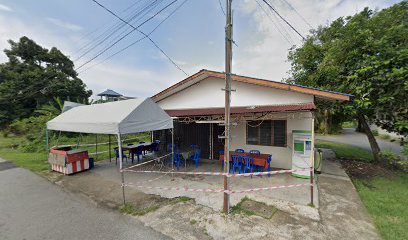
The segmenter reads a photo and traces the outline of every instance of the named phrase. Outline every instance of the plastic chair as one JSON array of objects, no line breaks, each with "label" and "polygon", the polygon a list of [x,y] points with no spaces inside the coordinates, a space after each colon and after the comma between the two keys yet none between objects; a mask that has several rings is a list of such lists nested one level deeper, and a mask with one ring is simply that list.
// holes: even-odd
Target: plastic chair
[{"label": "plastic chair", "polygon": [[236,149],[235,152],[238,153],[243,153],[246,152],[242,149]]},{"label": "plastic chair", "polygon": [[249,153],[253,155],[260,155],[260,151],[258,150],[250,150]]},{"label": "plastic chair", "polygon": [[[117,147],[114,148],[116,157],[115,161],[117,165],[118,158],[119,159],[120,159],[119,152],[119,148]],[[126,159],[125,161],[127,162],[128,157],[127,157],[125,153],[124,155],[124,150],[122,150],[122,160],[125,159]]]},{"label": "plastic chair", "polygon": [[253,172],[254,163],[254,159],[252,157],[248,156],[244,156],[243,159],[243,172],[246,173],[247,173],[247,169],[249,172]]},{"label": "plastic chair", "polygon": [[179,170],[181,163],[181,154],[177,152],[174,152],[174,157],[173,161],[175,166],[176,166],[177,170],[179,171]]},{"label": "plastic chair", "polygon": [[200,149],[198,145],[194,144],[193,144],[189,146],[192,148],[195,149]]},{"label": "plastic chair", "polygon": [[230,168],[230,172],[234,174],[237,168],[238,168],[239,173],[243,172],[242,171],[242,161],[243,157],[234,155],[232,155],[232,167]]},{"label": "plastic chair", "polygon": [[167,152],[171,152],[170,153],[172,152],[172,148],[175,153],[177,150],[177,148],[175,144],[168,144],[167,146],[167,150],[166,148]]},{"label": "plastic chair", "polygon": [[138,164],[140,160],[140,155],[144,155],[143,154],[144,147],[143,146],[140,146],[136,147],[133,153],[131,154],[133,154],[132,157],[132,164],[134,159],[134,154],[136,154],[138,159]]},{"label": "plastic chair", "polygon": [[[269,155],[267,161],[267,171],[270,172],[271,170],[270,164],[271,164],[272,159],[272,155]],[[268,178],[269,177],[272,175],[268,174]]]},{"label": "plastic chair", "polygon": [[194,153],[192,157],[191,156],[191,161],[192,159],[195,163],[196,171],[198,168],[198,166],[200,158],[201,153],[201,149],[197,148],[196,148]]}]

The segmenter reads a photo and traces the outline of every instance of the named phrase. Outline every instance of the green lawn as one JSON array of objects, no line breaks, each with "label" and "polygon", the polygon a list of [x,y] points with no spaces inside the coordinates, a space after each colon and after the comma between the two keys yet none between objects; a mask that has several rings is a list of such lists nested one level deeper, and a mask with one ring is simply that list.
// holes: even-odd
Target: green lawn
[{"label": "green lawn", "polygon": [[366,180],[352,179],[358,191],[360,197],[372,217],[379,232],[383,238],[389,240],[404,239],[408,239],[408,174],[399,174],[394,178],[377,178],[370,180]]},{"label": "green lawn", "polygon": [[[7,137],[0,135],[0,157],[4,159],[15,163],[17,166],[25,168],[35,172],[40,172],[48,169],[47,158],[47,154],[45,151],[41,152],[23,152],[18,146],[25,140],[24,137],[11,135]],[[67,137],[62,136],[58,140],[54,139],[50,139],[50,145],[76,144],[78,140],[76,137]],[[140,141],[144,141],[146,142],[150,141],[150,137],[149,133],[143,133],[139,134],[129,135],[125,139],[137,138],[129,142],[136,143]],[[96,160],[109,159],[109,153],[109,144],[98,145],[98,152],[106,152],[104,153],[99,153]],[[95,136],[93,135],[82,136],[80,140],[80,144],[91,144],[95,143]],[[95,153],[96,151],[95,146],[84,146],[80,149],[88,150],[90,157],[96,157]],[[104,142],[108,142],[108,136],[104,135],[98,135],[98,143]],[[115,136],[111,137],[111,149],[117,146]],[[112,157],[116,156],[112,150]]]},{"label": "green lawn", "polygon": [[341,158],[353,160],[359,160],[367,162],[371,162],[373,159],[371,152],[364,149],[344,144],[336,143],[328,141],[316,140],[315,145],[318,148],[327,148],[331,149],[336,153],[336,157]]}]

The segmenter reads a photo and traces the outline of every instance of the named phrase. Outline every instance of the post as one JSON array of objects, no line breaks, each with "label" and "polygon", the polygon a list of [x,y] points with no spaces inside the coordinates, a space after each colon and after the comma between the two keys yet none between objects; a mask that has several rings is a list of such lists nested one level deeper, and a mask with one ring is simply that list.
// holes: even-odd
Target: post
[{"label": "post", "polygon": [[[229,155],[230,147],[230,114],[231,82],[232,60],[232,0],[226,0],[226,16],[225,39],[225,135],[224,158],[224,169],[225,173],[229,173],[229,165],[230,153]],[[224,213],[228,214],[229,210],[229,193],[224,192],[224,196],[223,209]],[[228,192],[228,177],[224,174],[224,190]]]},{"label": "post", "polygon": [[[48,130],[46,126],[45,133],[45,148],[47,156],[49,156],[49,139]],[[47,158],[48,165],[48,169],[49,173],[51,171],[51,167],[49,161],[48,163],[48,159]]]},{"label": "post", "polygon": [[98,157],[98,144],[97,133],[95,136],[95,152],[96,150],[95,161],[96,161]]},{"label": "post", "polygon": [[314,150],[315,138],[314,125],[315,115],[313,111],[311,111],[312,118],[311,125],[311,139],[311,155],[310,174],[310,184],[311,184],[310,188],[311,200],[310,204],[313,206],[314,205],[313,196],[314,190],[313,192],[314,184],[314,154],[315,156]]},{"label": "post", "polygon": [[171,130],[172,134],[172,148],[171,152],[172,150],[171,158],[171,162],[172,170],[174,170],[174,147],[175,149],[174,142],[174,126]]},{"label": "post", "polygon": [[119,159],[119,163],[121,175],[122,190],[123,198],[123,204],[126,204],[125,197],[124,177],[124,173],[121,171],[123,167],[122,161],[123,159],[122,152],[122,148],[121,135],[119,132],[118,137],[118,143]]},{"label": "post", "polygon": [[111,162],[112,159],[111,154],[111,135],[108,135],[109,141],[109,161]]}]

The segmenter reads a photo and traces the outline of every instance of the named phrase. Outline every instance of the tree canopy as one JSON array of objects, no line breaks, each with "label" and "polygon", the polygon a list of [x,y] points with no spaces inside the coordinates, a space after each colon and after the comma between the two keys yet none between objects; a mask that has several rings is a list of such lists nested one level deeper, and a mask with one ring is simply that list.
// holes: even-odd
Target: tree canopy
[{"label": "tree canopy", "polygon": [[366,119],[389,131],[394,131],[404,135],[408,135],[408,13],[408,1],[403,1],[380,11],[374,11],[367,8],[353,16],[339,18],[327,26],[321,26],[317,29],[312,31],[310,35],[301,47],[290,51],[288,58],[292,65],[290,81],[299,84],[354,94],[352,105],[330,104],[329,107],[344,115],[357,117],[361,120]]},{"label": "tree canopy", "polygon": [[0,64],[0,127],[5,125],[17,119],[28,117],[33,114],[35,110],[57,98],[64,100],[70,100],[82,102],[87,102],[92,93],[81,80],[74,68],[74,63],[58,49],[54,47],[50,49],[43,48],[34,41],[25,36],[20,38],[18,42],[9,39],[10,49],[3,50],[8,58],[7,62]]}]

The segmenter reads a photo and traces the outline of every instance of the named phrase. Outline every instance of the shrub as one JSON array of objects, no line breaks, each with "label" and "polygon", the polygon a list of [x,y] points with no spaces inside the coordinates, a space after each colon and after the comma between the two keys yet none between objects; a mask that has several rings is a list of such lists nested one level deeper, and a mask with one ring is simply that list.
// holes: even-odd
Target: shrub
[{"label": "shrub", "polygon": [[379,137],[381,139],[388,140],[392,137],[388,134],[380,134]]},{"label": "shrub", "polygon": [[408,172],[408,161],[405,160],[400,158],[397,154],[392,153],[390,150],[386,149],[380,153],[380,157],[386,160],[387,165],[395,169],[401,170],[407,172]]},{"label": "shrub", "polygon": [[374,136],[378,136],[379,134],[378,130],[376,129],[372,130],[371,131]]}]

